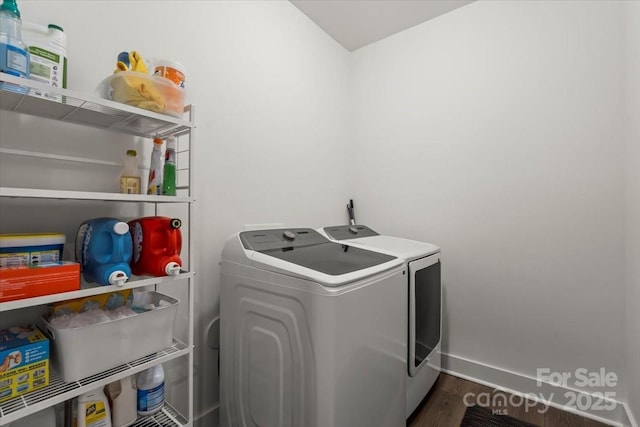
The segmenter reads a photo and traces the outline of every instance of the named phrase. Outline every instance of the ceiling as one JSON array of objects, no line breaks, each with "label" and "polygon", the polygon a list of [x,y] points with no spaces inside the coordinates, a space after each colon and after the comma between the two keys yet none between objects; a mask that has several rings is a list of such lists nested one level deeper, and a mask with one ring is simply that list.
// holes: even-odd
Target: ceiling
[{"label": "ceiling", "polygon": [[474,0],[289,0],[293,4],[349,51],[354,50],[431,19],[472,2]]}]

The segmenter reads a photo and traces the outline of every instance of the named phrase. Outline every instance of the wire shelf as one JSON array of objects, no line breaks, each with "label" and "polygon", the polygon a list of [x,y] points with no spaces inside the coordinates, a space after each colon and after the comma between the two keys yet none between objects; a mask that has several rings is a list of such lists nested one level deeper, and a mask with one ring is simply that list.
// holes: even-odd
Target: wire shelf
[{"label": "wire shelf", "polygon": [[177,135],[188,133],[194,124],[182,119],[160,114],[108,100],[72,91],[67,89],[55,88],[38,82],[0,73],[0,81],[4,82],[0,87],[0,109],[10,111],[98,128],[111,130],[144,137],[162,136],[170,134]]},{"label": "wire shelf", "polygon": [[[190,353],[192,348],[178,340],[174,338],[172,346],[154,354],[146,356],[80,380],[72,382],[66,382],[51,368],[49,385],[43,388],[9,400],[0,404],[0,426],[6,425],[18,419],[46,408],[76,397],[84,393],[139,372],[150,367]],[[175,411],[177,421],[185,418]],[[162,413],[169,417],[173,412],[164,410]],[[139,420],[144,423],[148,417],[144,417]],[[168,425],[182,425],[181,420],[177,423]],[[159,414],[151,418],[158,418]]]}]

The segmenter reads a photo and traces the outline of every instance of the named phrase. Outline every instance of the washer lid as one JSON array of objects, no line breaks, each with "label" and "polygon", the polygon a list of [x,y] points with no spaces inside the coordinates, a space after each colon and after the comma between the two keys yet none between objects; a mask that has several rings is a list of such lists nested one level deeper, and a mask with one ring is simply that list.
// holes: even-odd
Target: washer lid
[{"label": "washer lid", "polygon": [[338,276],[362,270],[398,259],[394,256],[329,241],[315,230],[307,228],[293,229],[261,230],[240,233],[240,239],[245,249],[251,250],[303,267],[329,275]]}]

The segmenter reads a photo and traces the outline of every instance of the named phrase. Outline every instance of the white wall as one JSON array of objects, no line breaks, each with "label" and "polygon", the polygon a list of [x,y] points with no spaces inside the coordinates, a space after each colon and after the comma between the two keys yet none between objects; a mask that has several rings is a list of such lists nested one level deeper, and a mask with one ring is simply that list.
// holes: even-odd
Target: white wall
[{"label": "white wall", "polygon": [[625,116],[627,127],[627,191],[626,226],[627,252],[626,256],[627,268],[627,333],[626,337],[627,347],[627,361],[629,380],[628,404],[637,422],[640,422],[640,311],[638,307],[640,300],[640,82],[638,70],[640,70],[640,2],[628,2],[626,6],[627,26],[627,50],[628,60],[626,69],[627,95],[626,103],[627,109]]},{"label": "white wall", "polygon": [[445,295],[444,352],[453,356],[535,377],[537,367],[570,373],[581,367],[594,371],[602,367],[623,377],[625,283],[624,268],[624,148],[622,128],[623,88],[622,3],[598,2],[508,2],[480,1],[353,52],[351,78],[356,190],[360,221],[380,231],[431,242],[442,246]]},{"label": "white wall", "polygon": [[[119,2],[103,1],[38,1],[20,0],[19,5],[24,20],[62,25],[68,35],[69,89],[92,93],[99,82],[112,73],[118,52],[126,50],[137,50],[147,57],[164,57],[179,60],[187,68],[187,85],[191,101],[196,107],[196,220],[197,242],[196,414],[206,413],[218,402],[217,353],[206,349],[202,338],[209,321],[218,314],[219,276],[218,263],[225,238],[250,223],[280,223],[315,227],[345,221],[345,205],[351,194],[343,153],[347,140],[347,52],[288,2],[212,1]],[[3,143],[37,145],[52,142],[29,134],[27,127],[22,125],[12,131],[8,113],[3,118]],[[103,145],[90,142],[86,149],[99,154],[112,155]],[[131,141],[116,135],[114,159],[120,159],[120,140]],[[212,426],[213,414],[200,422],[204,426]],[[75,129],[66,132],[69,139],[78,139]],[[93,132],[88,138],[103,138]],[[38,129],[39,135],[46,134],[47,129]],[[13,157],[5,163],[20,162]]]}]

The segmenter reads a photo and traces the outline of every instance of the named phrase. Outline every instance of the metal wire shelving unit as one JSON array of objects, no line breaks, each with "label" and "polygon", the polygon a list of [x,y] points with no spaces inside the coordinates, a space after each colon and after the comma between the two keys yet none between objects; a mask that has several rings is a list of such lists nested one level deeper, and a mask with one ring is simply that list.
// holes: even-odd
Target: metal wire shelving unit
[{"label": "metal wire shelving unit", "polygon": [[[65,89],[55,88],[35,82],[0,73],[0,112],[6,111],[136,136],[151,138],[155,137],[180,136],[187,139],[186,149],[181,152],[188,160],[188,167],[184,169],[187,183],[178,187],[178,197],[164,196],[132,195],[115,193],[10,187],[0,186],[0,203],[6,198],[76,201],[105,201],[113,203],[148,203],[155,206],[155,211],[164,204],[184,204],[188,211],[188,261],[189,271],[183,271],[176,277],[132,277],[124,287],[104,286],[82,283],[80,290],[76,291],[0,303],[0,313],[24,309],[60,301],[111,292],[120,289],[130,289],[188,281],[188,301],[180,302],[188,304],[187,343],[174,338],[172,346],[154,354],[126,363],[75,382],[64,382],[52,368],[48,386],[0,403],[0,427],[41,410],[70,400],[88,391],[137,373],[155,365],[183,357],[187,357],[188,373],[187,386],[189,390],[186,413],[182,414],[168,401],[160,412],[152,416],[139,418],[134,425],[141,427],[168,426],[193,426],[193,356],[195,277],[193,232],[192,234],[194,196],[193,181],[194,135],[194,109],[191,105],[185,108],[185,119],[156,113],[93,96]],[[112,164],[103,160],[74,156],[64,156],[42,152],[33,152],[0,147],[0,156],[22,156],[100,164]]]}]

